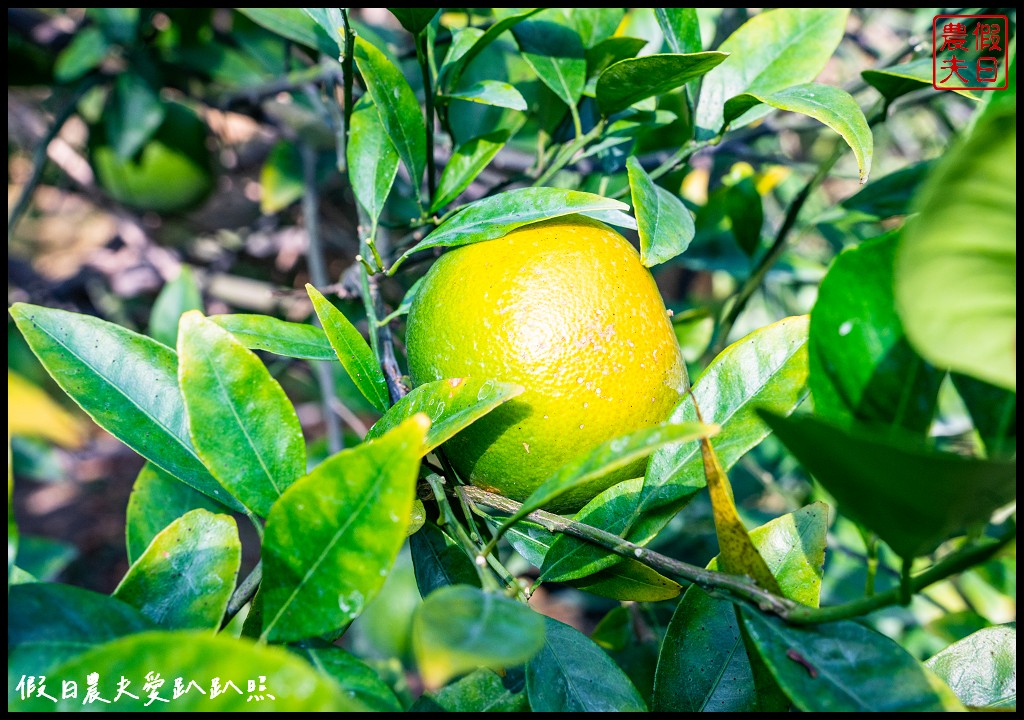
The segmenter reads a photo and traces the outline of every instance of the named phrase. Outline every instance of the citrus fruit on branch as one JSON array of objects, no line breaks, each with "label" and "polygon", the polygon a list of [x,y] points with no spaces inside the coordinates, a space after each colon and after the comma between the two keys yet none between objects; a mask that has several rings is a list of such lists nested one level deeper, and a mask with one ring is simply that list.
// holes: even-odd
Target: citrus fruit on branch
[{"label": "citrus fruit on branch", "polygon": [[[496,240],[464,246],[444,254],[429,271],[410,308],[407,336],[410,375],[415,385],[447,378],[473,377],[521,384],[526,392],[487,414],[446,443],[443,450],[458,473],[471,483],[520,501],[558,469],[607,440],[666,420],[687,386],[685,369],[669,318],[653,278],[640,261],[638,253],[621,235],[600,223],[577,215],[522,227]],[[562,497],[551,509],[573,511],[613,483],[643,474],[642,462],[581,486]]]}]

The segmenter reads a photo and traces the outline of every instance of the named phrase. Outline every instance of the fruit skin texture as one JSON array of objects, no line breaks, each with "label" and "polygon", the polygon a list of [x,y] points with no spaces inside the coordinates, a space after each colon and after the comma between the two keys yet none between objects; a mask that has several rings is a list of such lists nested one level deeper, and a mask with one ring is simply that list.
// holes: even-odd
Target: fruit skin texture
[{"label": "fruit skin texture", "polygon": [[[415,385],[447,378],[474,377],[521,384],[525,392],[472,424],[444,445],[445,454],[462,477],[478,486],[521,501],[558,469],[607,440],[666,420],[688,383],[677,341],[655,282],[634,249],[621,235],[600,223],[577,215],[522,227],[500,239],[464,246],[443,254],[427,274],[411,305],[406,338],[411,378]],[[549,506],[556,511],[574,511],[613,483],[643,474],[643,461],[577,488]]]},{"label": "fruit skin texture", "polygon": [[213,187],[213,175],[210,164],[210,152],[206,147],[207,127],[193,110],[178,103],[167,103],[167,111],[164,121],[136,157],[125,160],[118,157],[113,147],[108,145],[101,123],[90,131],[90,161],[99,183],[109,195],[118,201],[132,207],[164,213],[181,212],[197,206],[206,198]]}]

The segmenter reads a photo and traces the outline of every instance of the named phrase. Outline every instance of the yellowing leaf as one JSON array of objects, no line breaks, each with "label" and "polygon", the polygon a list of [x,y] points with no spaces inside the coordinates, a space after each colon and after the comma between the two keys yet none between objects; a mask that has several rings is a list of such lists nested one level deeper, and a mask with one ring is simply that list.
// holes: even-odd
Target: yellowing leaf
[{"label": "yellowing leaf", "polygon": [[10,436],[25,435],[43,438],[68,448],[80,447],[84,438],[84,432],[80,420],[66,411],[46,394],[43,390],[21,375],[8,369],[8,424]]}]

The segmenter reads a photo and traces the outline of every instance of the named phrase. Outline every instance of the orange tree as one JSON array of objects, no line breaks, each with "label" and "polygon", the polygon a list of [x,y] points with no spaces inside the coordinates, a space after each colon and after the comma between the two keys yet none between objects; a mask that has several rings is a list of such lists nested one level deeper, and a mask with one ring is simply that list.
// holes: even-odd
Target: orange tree
[{"label": "orange tree", "polygon": [[[96,181],[114,202],[170,215],[200,201],[212,184],[192,106],[248,114],[280,133],[262,171],[263,211],[272,216],[299,202],[309,243],[311,322],[248,314],[204,314],[201,289],[188,271],[168,285],[152,309],[150,337],[97,317],[19,301],[9,311],[48,375],[101,427],[145,458],[127,510],[127,572],[110,595],[38,580],[17,563],[18,525],[9,518],[9,700],[12,709],[130,709],[165,701],[169,709],[390,710],[934,710],[1015,706],[1015,63],[1011,23],[999,55],[1006,91],[935,91],[929,47],[907,34],[881,54],[868,41],[871,31],[897,38],[882,12],[787,8],[755,13],[683,9],[392,9],[91,10],[55,60],[24,54],[64,98],[8,221],[10,238],[43,174],[49,143],[73,115],[88,120]],[[300,421],[273,357],[315,362],[329,422],[326,454]],[[342,180],[339,205],[350,209],[359,252],[343,279],[326,269],[318,210]],[[374,424],[342,447],[331,365],[339,362]],[[586,608],[576,628],[537,612],[552,595]],[[261,561],[242,576],[238,521],[255,527]],[[911,126],[921,135],[952,134],[907,160],[897,139]],[[897,15],[927,36],[933,12]],[[353,285],[362,310],[340,298]],[[667,313],[654,278],[671,294]]]}]

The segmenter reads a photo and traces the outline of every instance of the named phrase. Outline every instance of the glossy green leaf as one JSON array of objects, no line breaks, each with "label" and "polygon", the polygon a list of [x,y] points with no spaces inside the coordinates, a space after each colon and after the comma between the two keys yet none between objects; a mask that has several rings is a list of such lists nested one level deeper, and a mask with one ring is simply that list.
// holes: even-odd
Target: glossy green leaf
[{"label": "glossy green leaf", "polygon": [[426,275],[423,275],[415,281],[412,285],[406,292],[397,308],[387,316],[378,320],[378,324],[382,327],[392,322],[396,319],[409,313],[411,306],[416,294],[423,285]]},{"label": "glossy green leaf", "polygon": [[505,524],[510,525],[537,509],[543,508],[570,491],[585,488],[588,484],[598,482],[607,475],[650,455],[654,451],[669,444],[690,441],[715,435],[720,428],[716,425],[708,425],[698,422],[667,424],[643,429],[607,441],[562,467],[535,489]]},{"label": "glossy green leaf", "polygon": [[356,105],[351,116],[350,137],[346,150],[348,172],[354,195],[369,217],[371,225],[375,227],[392,188],[397,174],[399,159],[398,153],[382,122],[377,107],[365,95]]},{"label": "glossy green leaf", "polygon": [[841,205],[846,209],[858,211],[879,219],[909,214],[911,201],[917,190],[934,165],[934,161],[923,161],[898,170],[870,183],[852,196],[842,201]]},{"label": "glossy green leaf", "polygon": [[858,428],[847,431],[810,416],[785,418],[765,413],[765,419],[782,442],[834,497],[843,513],[872,530],[901,557],[910,558],[931,552],[952,534],[972,524],[987,521],[996,509],[1014,500],[1016,496],[1016,461],[986,460],[936,452],[915,438],[880,437]]},{"label": "glossy green leaf", "polygon": [[[726,471],[770,433],[770,429],[757,415],[758,408],[768,408],[779,414],[789,414],[806,398],[808,369],[807,350],[808,317],[796,315],[755,331],[723,350],[694,382],[693,393],[682,400],[669,418],[670,422],[684,422],[697,420],[696,403],[704,420],[718,424],[723,429],[715,439],[715,449]],[[668,447],[653,454],[646,473],[639,511],[643,513],[664,504],[672,504],[705,486],[699,443],[691,442]]]},{"label": "glossy green leaf", "polygon": [[677,53],[692,53],[699,52],[703,49],[697,13],[695,8],[655,8],[655,14],[659,25],[672,52]]},{"label": "glossy green leaf", "polygon": [[[933,60],[930,54],[904,63],[879,70],[874,69],[864,70],[861,74],[865,81],[876,89],[890,102],[903,95],[924,88],[934,88]],[[968,90],[950,89],[960,95],[976,100],[978,95]],[[991,93],[996,96],[1001,93]]]},{"label": "glossy green leaf", "polygon": [[[771,94],[815,79],[835,50],[843,36],[849,11],[845,8],[781,8],[756,14],[722,43],[718,50],[731,55],[703,83],[695,118],[698,128],[708,137],[718,132],[725,123],[723,112],[726,101],[744,93]],[[730,125],[735,129],[767,114],[769,108],[758,108],[734,120]]]},{"label": "glossy green leaf", "polygon": [[387,8],[399,21],[403,28],[412,34],[417,35],[426,29],[438,12],[439,8],[417,8],[412,7],[408,8]]},{"label": "glossy green leaf", "polygon": [[77,548],[68,542],[47,537],[23,534],[19,539],[15,561],[17,567],[26,577],[24,582],[53,582],[79,555]]},{"label": "glossy green leaf", "polygon": [[310,324],[289,322],[265,315],[247,314],[212,315],[208,319],[229,332],[245,347],[254,350],[261,350],[287,357],[312,360],[335,360],[337,357],[322,329]]},{"label": "glossy green leaf", "polygon": [[176,354],[158,342],[97,318],[17,302],[9,310],[29,345],[53,378],[99,425],[146,458],[200,491],[239,511],[242,507],[209,473],[198,457],[189,437],[184,405],[178,387]]},{"label": "glossy green leaf", "polygon": [[646,46],[647,41],[641,38],[619,36],[607,38],[586,50],[585,55],[587,63],[587,77],[593,77],[598,75],[611,65],[620,61],[635,57]]},{"label": "glossy green leaf", "polygon": [[120,160],[124,161],[136,155],[162,124],[166,115],[166,107],[159,95],[158,89],[140,74],[130,69],[118,75],[114,83],[114,88],[103,117],[105,135]]},{"label": "glossy green leaf", "polygon": [[640,562],[627,560],[597,572],[583,579],[567,582],[572,586],[589,593],[614,600],[638,602],[658,602],[672,599],[679,596],[683,589],[680,584]]},{"label": "glossy green leaf", "polygon": [[950,377],[958,393],[966,406],[985,449],[986,456],[996,458],[1005,458],[1015,454],[1016,446],[1016,393],[1009,391],[970,377],[953,372]]},{"label": "glossy green leaf", "polygon": [[519,10],[503,16],[483,32],[475,28],[470,28],[458,35],[439,73],[439,85],[448,91],[458,86],[458,81],[468,64],[501,35],[525,19],[541,11],[544,8],[532,8]]},{"label": "glossy green leaf", "polygon": [[531,709],[535,712],[647,712],[646,704],[629,678],[597,644],[574,628],[549,618],[545,618],[545,646],[526,664],[526,685]]},{"label": "glossy green leaf", "polygon": [[620,7],[591,7],[581,8],[577,7],[564,10],[568,17],[568,22],[578,33],[585,47],[591,48],[603,41],[612,37],[619,27],[625,17],[625,9]]},{"label": "glossy green leaf", "polygon": [[609,116],[647,98],[658,96],[676,89],[695,79],[700,78],[726,60],[729,53],[710,51],[685,54],[656,54],[621,60],[607,67],[599,76],[596,87],[596,97],[602,113]]},{"label": "glossy green leaf", "polygon": [[73,586],[43,583],[13,585],[9,590],[8,601],[9,608],[8,657],[9,701],[13,698],[15,685],[22,675],[50,675],[53,668],[95,646],[116,638],[156,628],[152,622],[132,607],[112,597]]},{"label": "glossy green leaf", "polygon": [[[53,677],[76,682],[79,688],[87,688],[87,676],[97,674],[99,695],[111,703],[94,702],[88,709],[102,711],[151,711],[156,709],[180,712],[284,711],[366,711],[365,707],[303,660],[284,649],[202,632],[145,632],[110,642],[81,655],[54,669]],[[42,698],[19,701],[15,708],[26,711],[81,711],[82,697],[52,701]],[[158,690],[158,697],[169,702],[152,701],[143,687],[149,672],[158,673],[167,684]],[[128,689],[133,696],[124,695],[114,702],[119,680],[123,675],[130,683]],[[180,677],[189,691],[172,700],[172,682]],[[259,702],[249,701],[248,683],[255,680],[253,695],[263,695]],[[211,698],[214,678],[221,693]],[[193,680],[203,693],[189,685]],[[229,680],[235,687],[225,686]]]},{"label": "glossy green leaf", "polygon": [[1016,155],[1016,105],[986,115],[967,140],[946,154],[918,195],[915,206],[919,214],[904,230],[897,253],[895,277],[896,306],[911,344],[927,360],[941,368],[949,368],[1015,392],[1016,379],[1016,164],[1006,160]]},{"label": "glossy green leaf", "polygon": [[861,183],[865,182],[870,172],[873,155],[873,137],[866,119],[858,104],[849,93],[837,87],[813,83],[792,86],[775,92],[746,92],[726,101],[724,112],[724,122],[729,124],[762,103],[777,109],[803,114],[818,120],[837,132],[844,139],[854,152],[858,165]]},{"label": "glossy green leaf", "polygon": [[265,517],[275,500],[306,471],[306,454],[301,425],[288,397],[257,356],[242,345],[228,332],[194,310],[182,316],[179,338],[179,379],[187,413],[191,437],[199,455],[218,481],[236,498],[257,515]]},{"label": "glossy green leaf", "polygon": [[776,680],[798,709],[810,712],[860,711],[871,712],[941,711],[963,709],[952,692],[893,640],[857,622],[845,621],[808,627],[794,627],[777,618],[743,607],[743,621],[751,639]]},{"label": "glossy green leaf", "polygon": [[172,629],[219,629],[230,597],[234,590],[241,559],[241,547],[235,522],[230,516],[213,514],[200,508],[188,512],[158,533],[142,555],[133,563],[112,595],[136,608],[160,626]]},{"label": "glossy green leaf", "polygon": [[499,130],[472,139],[463,144],[455,150],[445,167],[439,181],[435,198],[431,206],[431,212],[436,212],[454,200],[464,191],[505,145],[510,136],[509,130]]},{"label": "glossy green leaf", "polygon": [[425,522],[421,530],[410,537],[410,548],[417,584],[421,597],[426,598],[431,592],[442,587],[454,585],[469,585],[480,586],[480,580],[473,561],[462,547],[449,538],[443,530],[432,522]]},{"label": "glossy green leaf", "polygon": [[183,265],[177,277],[164,285],[154,302],[150,317],[148,335],[170,348],[176,348],[179,319],[187,310],[204,310],[201,293],[190,268]]},{"label": "glossy green leaf", "polygon": [[628,210],[628,206],[621,202],[585,192],[549,187],[515,189],[487,197],[470,204],[440,225],[423,240],[398,258],[389,271],[390,275],[411,255],[420,251],[438,247],[454,247],[499,238],[520,227],[539,221],[581,212],[605,210]]},{"label": "glossy green leaf", "polygon": [[409,171],[414,187],[418,188],[424,173],[427,152],[424,120],[417,97],[400,70],[377,48],[361,37],[356,37],[354,49],[354,58],[385,129],[403,163]]},{"label": "glossy green leaf", "polygon": [[275,640],[294,640],[330,632],[358,616],[369,601],[377,594],[406,536],[405,531],[412,506],[421,450],[428,425],[426,417],[418,414],[380,438],[332,456],[290,487],[272,509],[268,517],[263,547],[264,581],[261,590],[264,618],[263,636]]},{"label": "glossy green leaf", "polygon": [[368,432],[367,439],[375,439],[417,413],[424,413],[431,419],[431,426],[427,433],[423,454],[428,453],[495,408],[522,393],[522,386],[479,378],[452,378],[423,384],[414,389],[395,404]]},{"label": "glossy green leaf", "polygon": [[693,218],[681,199],[671,192],[655,184],[635,156],[630,156],[626,163],[634,211],[636,215],[640,239],[641,261],[647,268],[666,262],[685,252],[694,236],[695,230]]},{"label": "glossy green leaf", "polygon": [[[659,657],[651,708],[658,712],[742,712],[763,709],[767,698],[758,696],[751,666],[740,632],[733,604],[726,600],[713,598],[697,586],[691,586],[677,607],[669,624]],[[783,516],[751,531],[750,537],[778,582],[783,594],[792,599],[810,606],[818,606],[828,527],[828,507],[821,503],[815,503]],[[716,558],[707,566],[711,569],[718,569]]]},{"label": "glossy green leaf", "polygon": [[290,648],[323,674],[332,679],[353,699],[370,710],[382,712],[402,712],[402,707],[394,692],[371,667],[344,649],[331,645],[311,644],[307,646]]},{"label": "glossy green leaf", "polygon": [[727,187],[724,196],[724,211],[730,222],[732,233],[740,247],[748,257],[753,257],[759,248],[762,228],[764,223],[763,205],[761,196],[752,177],[743,177]]},{"label": "glossy green leaf", "polygon": [[325,53],[337,58],[344,52],[346,37],[342,12],[341,8],[302,8],[303,12],[315,21],[318,26],[334,41],[335,45],[332,50],[324,50]]},{"label": "glossy green leaf", "polygon": [[74,34],[70,42],[57,56],[54,66],[54,78],[59,82],[68,83],[78,79],[101,65],[111,47],[103,33],[97,27],[85,27]]},{"label": "glossy green leaf", "polygon": [[511,84],[494,80],[481,80],[468,87],[455,90],[441,97],[447,100],[460,100],[521,111],[527,111],[527,103],[519,91]]},{"label": "glossy green leaf", "polygon": [[814,399],[815,414],[838,423],[859,422],[887,427],[899,427],[924,435],[931,425],[943,374],[924,362],[908,344],[894,306],[893,291],[893,266],[899,234],[890,233],[845,251],[836,258],[821,284],[811,318],[808,344],[810,369],[809,383]]},{"label": "glossy green leaf", "polygon": [[1015,623],[981,629],[953,644],[926,661],[925,666],[948,684],[963,704],[971,708],[993,708],[1003,709],[1016,708],[1016,630]]},{"label": "glossy green leaf", "polygon": [[568,26],[548,21],[527,21],[518,23],[511,29],[520,49],[523,60],[532,68],[539,78],[558,98],[572,108],[578,103],[582,95],[586,78],[586,63],[583,44],[578,34]]},{"label": "glossy green leaf", "polygon": [[410,712],[526,712],[530,710],[525,689],[525,678],[521,669],[505,671],[502,677],[490,669],[479,669],[433,693],[427,692],[411,707]]},{"label": "glossy green leaf", "polygon": [[362,394],[376,408],[382,412],[389,407],[389,398],[386,381],[369,345],[359,332],[337,308],[312,285],[307,284],[306,289],[326,335],[339,361]]},{"label": "glossy green leaf", "polygon": [[145,551],[152,541],[162,530],[189,511],[201,508],[212,513],[228,512],[225,507],[151,463],[146,463],[136,478],[128,503],[126,514],[126,545],[129,564],[135,562]]},{"label": "glossy green leaf", "polygon": [[468,586],[460,585],[441,588],[434,592],[417,608],[413,621],[413,648],[421,676],[428,688],[436,688],[451,678],[480,667],[496,669],[520,664],[528,660],[544,647],[544,618],[522,603]]},{"label": "glossy green leaf", "polygon": [[337,58],[339,54],[338,42],[311,16],[300,8],[235,8],[241,13],[257,24],[278,35],[310,48],[316,49],[328,56]]},{"label": "glossy green leaf", "polygon": [[301,198],[305,192],[305,186],[301,153],[296,143],[281,140],[272,147],[260,171],[260,211],[265,215],[271,215],[282,211]]}]

